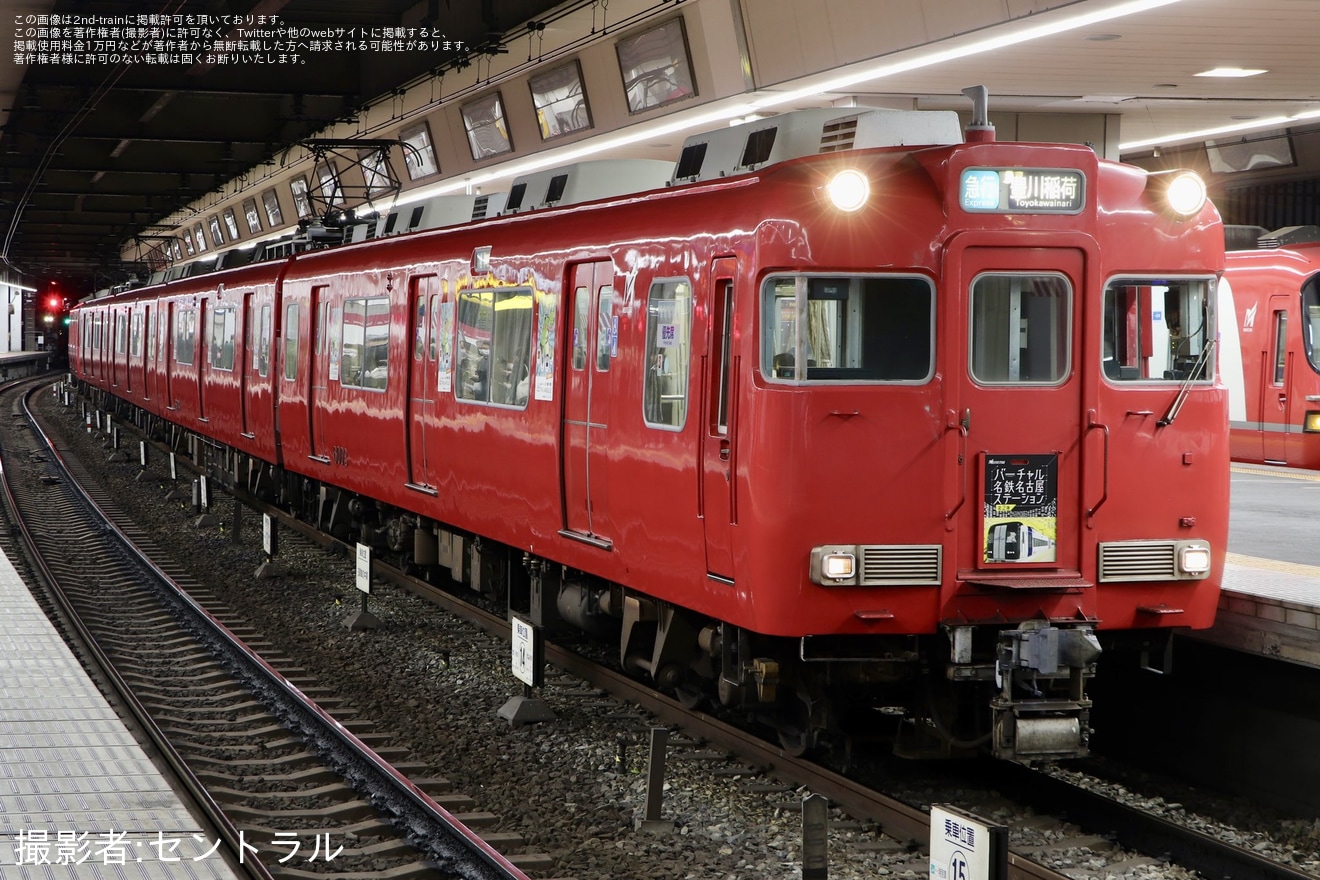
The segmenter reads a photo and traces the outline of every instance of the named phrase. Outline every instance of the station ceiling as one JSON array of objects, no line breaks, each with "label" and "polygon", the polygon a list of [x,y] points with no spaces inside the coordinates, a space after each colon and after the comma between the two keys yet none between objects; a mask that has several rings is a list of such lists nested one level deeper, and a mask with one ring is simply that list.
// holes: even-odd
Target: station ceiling
[{"label": "station ceiling", "polygon": [[[407,82],[501,45],[559,7],[600,5],[600,0],[260,0],[6,0],[4,23],[26,33],[30,15],[277,15],[284,22],[309,27],[432,27],[467,51],[323,53],[277,67],[127,63],[78,66],[55,63],[18,65],[9,46],[0,67],[0,270],[19,270],[29,280],[60,278],[92,288],[123,280],[113,276],[125,241],[150,232],[154,223],[322,130]],[[1034,113],[1110,114],[1121,120],[1122,141],[1137,142],[1174,132],[1204,131],[1252,120],[1282,119],[1279,128],[1320,125],[1303,115],[1320,108],[1320,0],[1180,0],[1079,30],[902,70],[845,89],[850,98],[923,108],[968,110],[962,87],[985,83],[994,109]],[[779,39],[783,53],[809,54],[812,42],[857,39],[858,33],[911,30],[913,53],[992,39],[1001,27],[1125,6],[1111,0],[733,0],[735,7],[780,6],[770,19],[782,23],[747,35],[762,48]],[[1199,76],[1216,66],[1267,71],[1261,75],[1227,78]],[[852,18],[830,22],[821,10],[853,8]],[[843,70],[813,71],[804,61],[804,74],[821,80]],[[999,23],[986,24],[986,6],[1002,7]],[[680,10],[701,5],[681,0],[653,0]],[[840,96],[827,93],[797,102],[827,104]],[[780,81],[758,90],[792,89],[797,81]],[[979,23],[958,34],[960,18]],[[920,34],[941,34],[923,44]]]}]

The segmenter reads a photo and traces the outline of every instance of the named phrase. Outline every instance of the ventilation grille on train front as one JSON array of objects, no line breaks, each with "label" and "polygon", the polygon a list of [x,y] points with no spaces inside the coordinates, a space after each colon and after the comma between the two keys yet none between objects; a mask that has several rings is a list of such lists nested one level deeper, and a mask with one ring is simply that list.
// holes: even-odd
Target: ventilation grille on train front
[{"label": "ventilation grille on train front", "polygon": [[1102,543],[1099,548],[1099,582],[1169,580],[1176,579],[1176,541],[1130,541],[1124,542]]},{"label": "ventilation grille on train front", "polygon": [[823,126],[820,147],[820,153],[828,153],[853,149],[856,136],[858,121],[856,115],[827,123]]},{"label": "ventilation grille on train front", "polygon": [[941,581],[941,545],[869,545],[860,548],[861,556],[860,584],[865,585],[939,585]]}]

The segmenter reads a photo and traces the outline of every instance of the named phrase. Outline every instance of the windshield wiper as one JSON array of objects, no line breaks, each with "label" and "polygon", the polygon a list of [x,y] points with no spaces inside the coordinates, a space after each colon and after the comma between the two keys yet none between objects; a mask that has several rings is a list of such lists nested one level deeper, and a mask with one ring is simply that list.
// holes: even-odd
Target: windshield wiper
[{"label": "windshield wiper", "polygon": [[1204,367],[1215,347],[1218,339],[1211,339],[1188,372],[1175,398],[1164,416],[1157,422],[1157,426],[1163,427],[1171,424],[1181,411],[1190,390],[1193,381],[1202,374]]}]

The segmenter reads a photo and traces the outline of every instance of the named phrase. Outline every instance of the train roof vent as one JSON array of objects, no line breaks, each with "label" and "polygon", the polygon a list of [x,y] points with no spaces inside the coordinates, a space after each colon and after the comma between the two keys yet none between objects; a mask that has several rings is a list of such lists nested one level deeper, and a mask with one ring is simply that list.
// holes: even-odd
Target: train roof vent
[{"label": "train roof vent", "polygon": [[672,183],[700,181],[749,172],[765,166],[809,155],[875,147],[949,145],[963,142],[961,126],[955,111],[906,111],[883,109],[817,108],[788,113],[692,136],[685,141]]},{"label": "train roof vent", "polygon": [[606,159],[588,161],[525,175],[516,179],[502,213],[506,215],[521,211],[576,204],[609,197],[661,188],[667,185],[674,171],[674,164],[668,161],[635,159]]},{"label": "train roof vent", "polygon": [[1312,225],[1301,225],[1284,227],[1262,235],[1258,240],[1259,248],[1270,248],[1291,247],[1299,245],[1320,243],[1320,226]]},{"label": "train roof vent", "polygon": [[491,216],[490,209],[491,204],[503,205],[504,193],[486,195],[466,194],[452,194],[436,196],[413,204],[397,207],[385,215],[383,229],[378,235],[383,236],[458,225]]}]

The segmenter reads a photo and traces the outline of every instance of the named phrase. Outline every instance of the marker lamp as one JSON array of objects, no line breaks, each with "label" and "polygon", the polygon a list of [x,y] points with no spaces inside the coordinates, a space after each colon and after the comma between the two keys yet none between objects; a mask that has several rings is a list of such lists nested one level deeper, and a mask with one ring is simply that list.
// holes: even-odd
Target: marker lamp
[{"label": "marker lamp", "polygon": [[845,545],[833,545],[813,548],[811,557],[810,574],[812,582],[827,586],[856,583],[857,566],[856,561],[856,548]]},{"label": "marker lamp", "polygon": [[1200,577],[1208,574],[1211,564],[1211,552],[1208,545],[1200,543],[1194,543],[1181,546],[1178,551],[1178,565],[1180,573],[1187,576]]},{"label": "marker lamp", "polygon": [[826,186],[826,192],[832,204],[839,210],[850,213],[861,209],[866,203],[869,197],[869,181],[860,171],[848,169],[837,173]]},{"label": "marker lamp", "polygon": [[1171,210],[1183,217],[1190,217],[1199,213],[1207,200],[1207,189],[1203,180],[1195,172],[1183,171],[1178,173],[1170,180],[1165,191],[1165,198]]},{"label": "marker lamp", "polygon": [[1314,411],[1308,411],[1305,416],[1303,424],[1303,431],[1309,433],[1320,433],[1320,412]]}]

